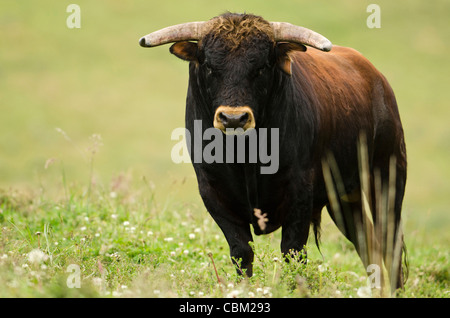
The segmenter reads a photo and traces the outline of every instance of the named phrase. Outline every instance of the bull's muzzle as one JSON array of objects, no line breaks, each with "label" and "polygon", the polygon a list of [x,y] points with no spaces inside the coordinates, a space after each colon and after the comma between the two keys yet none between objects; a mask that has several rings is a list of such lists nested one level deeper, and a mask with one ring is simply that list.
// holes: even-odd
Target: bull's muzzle
[{"label": "bull's muzzle", "polygon": [[[234,134],[251,129],[255,128],[255,119],[252,111],[249,106],[219,106],[215,112],[214,121],[214,127],[221,130],[227,134]],[[239,128],[243,130],[237,129]]]}]

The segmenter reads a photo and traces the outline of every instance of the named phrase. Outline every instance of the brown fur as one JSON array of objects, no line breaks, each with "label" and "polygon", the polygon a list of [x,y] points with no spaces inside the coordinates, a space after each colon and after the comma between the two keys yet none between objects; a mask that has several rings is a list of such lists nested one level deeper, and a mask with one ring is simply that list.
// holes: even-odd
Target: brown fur
[{"label": "brown fur", "polygon": [[214,18],[209,21],[210,25],[210,30],[206,33],[210,33],[215,37],[219,37],[225,40],[230,51],[234,51],[244,42],[250,38],[266,36],[275,43],[274,38],[274,34],[269,22],[261,17],[252,15],[246,15],[242,16],[230,14],[225,14]]}]

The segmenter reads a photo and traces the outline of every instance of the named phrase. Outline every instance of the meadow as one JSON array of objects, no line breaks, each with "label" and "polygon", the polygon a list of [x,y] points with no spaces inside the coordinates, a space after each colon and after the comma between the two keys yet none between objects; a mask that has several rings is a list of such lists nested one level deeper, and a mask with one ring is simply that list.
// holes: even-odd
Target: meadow
[{"label": "meadow", "polygon": [[171,149],[176,142],[170,139],[173,129],[183,126],[189,64],[171,56],[166,46],[146,50],[138,45],[139,37],[166,26],[184,22],[206,20],[226,11],[255,13],[271,21],[285,21],[304,26],[323,34],[335,44],[353,47],[362,53],[387,77],[396,95],[406,136],[409,170],[403,213],[403,223],[409,263],[409,276],[404,290],[397,292],[396,297],[449,297],[450,194],[450,131],[449,48],[448,1],[376,1],[381,9],[381,28],[367,28],[368,1],[214,1],[198,0],[186,1],[75,1],[81,9],[81,27],[70,29],[66,23],[69,14],[65,8],[74,1],[5,1],[0,4],[0,166],[0,297],[377,297],[368,286],[367,275],[353,247],[340,233],[324,211],[320,253],[311,239],[308,245],[308,263],[284,262],[279,251],[280,232],[255,238],[254,277],[243,280],[237,276],[228,256],[228,246],[220,230],[206,211],[198,193],[194,172],[190,164],[175,164],[171,159]]}]

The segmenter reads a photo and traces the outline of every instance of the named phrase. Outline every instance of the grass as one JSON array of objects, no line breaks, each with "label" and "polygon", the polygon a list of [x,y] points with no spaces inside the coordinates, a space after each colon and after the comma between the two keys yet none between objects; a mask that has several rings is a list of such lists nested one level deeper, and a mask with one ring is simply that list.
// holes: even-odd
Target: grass
[{"label": "grass", "polygon": [[[364,297],[371,296],[371,289],[367,287],[367,277],[353,248],[343,237],[336,233],[326,239],[322,247],[323,259],[316,251],[314,246],[309,246],[310,256],[307,264],[294,261],[287,263],[283,261],[278,248],[279,233],[257,240],[254,245],[255,252],[254,275],[251,279],[242,279],[236,275],[228,256],[228,247],[220,231],[202,208],[175,204],[160,206],[150,199],[151,192],[129,197],[133,192],[113,192],[109,189],[96,188],[88,201],[85,195],[76,194],[71,189],[70,198],[58,202],[45,200],[44,196],[14,193],[1,193],[1,218],[2,234],[0,242],[1,297]],[[439,248],[417,247],[412,250],[410,257],[411,273],[404,291],[399,293],[398,297],[448,297],[448,253]],[[68,283],[71,274],[68,270],[70,263],[80,267],[81,288],[69,288]],[[46,256],[33,262],[30,256],[38,249]],[[219,285],[209,253],[211,253],[220,279]]]},{"label": "grass", "polygon": [[[61,193],[48,195],[44,189],[20,190],[3,190],[0,194],[0,223],[2,233],[0,239],[0,283],[3,287],[0,291],[0,297],[268,297],[376,297],[378,292],[372,293],[366,273],[352,245],[338,232],[329,218],[324,219],[321,254],[312,242],[308,249],[308,262],[304,264],[298,261],[285,262],[279,250],[280,232],[256,238],[253,247],[255,252],[254,275],[249,280],[238,276],[228,256],[228,246],[220,230],[201,204],[189,204],[158,196],[157,188],[143,177],[135,179],[129,172],[114,177],[108,185],[95,182],[92,172],[88,184],[67,184],[63,175]],[[431,248],[416,243],[410,250],[410,276],[404,290],[397,293],[395,297],[449,297],[448,251],[442,246],[436,245]],[[79,270],[79,288],[70,288],[75,278],[72,266]],[[89,146],[89,162],[93,162],[96,154]],[[57,168],[57,162],[47,168]],[[86,164],[85,169],[90,170],[91,166]]]},{"label": "grass", "polygon": [[[432,5],[419,0],[404,3],[380,0],[382,29],[368,29],[365,24],[369,1],[291,1],[263,2],[255,0],[218,2],[196,0],[188,6],[182,1],[77,1],[81,8],[81,29],[69,29],[65,26],[67,1],[7,1],[0,2],[0,35],[7,49],[0,50],[0,226],[0,297],[120,296],[197,297],[239,295],[271,296],[356,297],[363,295],[367,276],[352,246],[340,234],[331,220],[324,218],[321,255],[312,243],[308,250],[309,264],[279,262],[279,232],[255,239],[255,277],[240,282],[232,268],[225,239],[205,210],[198,194],[194,173],[191,165],[175,165],[170,158],[172,129],[184,126],[184,107],[187,82],[187,64],[169,55],[167,47],[141,49],[136,42],[142,35],[171,24],[208,19],[227,10],[252,12],[274,21],[286,21],[308,27],[322,33],[337,44],[354,47],[367,57],[386,75],[396,94],[405,130],[409,165],[403,224],[408,251],[410,275],[404,290],[397,297],[449,297],[449,230],[450,154],[448,117],[449,83],[446,71],[450,66],[448,35],[448,0],[435,1]],[[68,264],[80,265],[82,281],[80,290],[67,288]],[[29,253],[39,248],[48,257],[39,264],[29,262]],[[218,286],[209,251],[226,285]],[[103,145],[93,154],[95,139],[88,139],[94,134],[101,135]],[[69,140],[55,128],[66,132]]]}]

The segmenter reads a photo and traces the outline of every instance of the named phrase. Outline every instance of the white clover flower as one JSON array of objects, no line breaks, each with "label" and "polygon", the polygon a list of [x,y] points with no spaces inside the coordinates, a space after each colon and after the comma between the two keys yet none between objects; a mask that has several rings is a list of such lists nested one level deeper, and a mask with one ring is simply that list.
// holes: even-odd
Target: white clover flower
[{"label": "white clover flower", "polygon": [[40,263],[45,261],[48,259],[48,255],[43,252],[39,249],[35,249],[28,253],[28,261],[31,263],[36,264],[40,264]]},{"label": "white clover flower", "polygon": [[226,297],[229,298],[237,298],[241,292],[240,290],[233,290],[229,293],[228,293]]},{"label": "white clover flower", "polygon": [[194,233],[190,233],[189,235],[189,239],[195,239],[195,234]]},{"label": "white clover flower", "polygon": [[93,279],[92,277],[92,283],[95,284],[93,285],[97,287],[101,287],[103,283],[103,282],[102,278],[98,277],[94,277]]},{"label": "white clover flower", "polygon": [[123,224],[123,226],[129,226],[130,222],[129,224],[129,221],[124,221]]},{"label": "white clover flower", "polygon": [[370,287],[371,286],[365,286],[358,288],[357,293],[358,297],[363,298],[370,298],[372,295],[372,291]]},{"label": "white clover flower", "polygon": [[171,237],[166,237],[168,238],[164,238],[164,241],[168,242],[172,242],[173,240],[173,238]]}]

